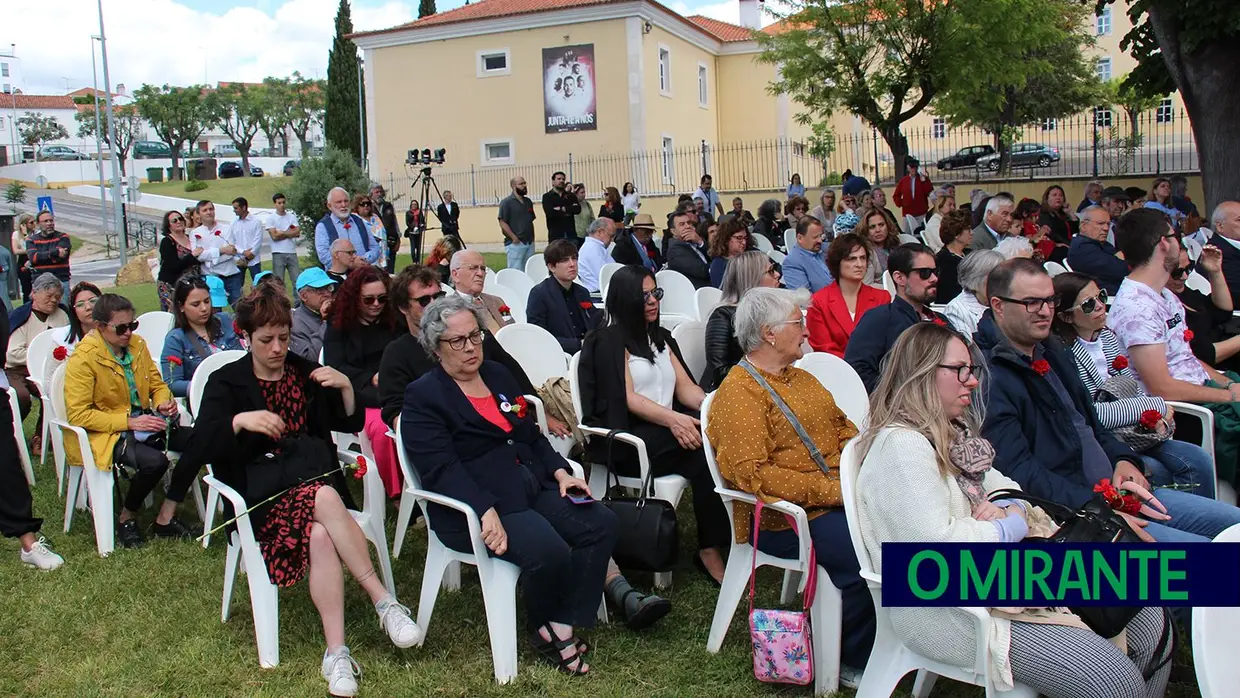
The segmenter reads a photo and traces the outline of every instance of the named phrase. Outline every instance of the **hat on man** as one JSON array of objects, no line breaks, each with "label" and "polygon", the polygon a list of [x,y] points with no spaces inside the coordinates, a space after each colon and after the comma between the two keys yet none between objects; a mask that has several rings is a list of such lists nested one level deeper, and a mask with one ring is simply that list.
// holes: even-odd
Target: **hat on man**
[{"label": "hat on man", "polygon": [[224,284],[220,277],[212,275],[206,275],[205,280],[208,287],[211,304],[215,308],[222,308],[228,306],[228,299]]},{"label": "hat on man", "polygon": [[336,282],[328,276],[326,272],[320,267],[311,267],[300,273],[297,278],[295,284],[296,291],[299,291],[307,287],[318,289],[334,286]]},{"label": "hat on man", "polygon": [[1102,193],[1102,199],[1130,201],[1131,198],[1124,188],[1116,186],[1112,186],[1104,189]]},{"label": "hat on man", "polygon": [[640,213],[635,215],[630,227],[635,228],[642,228],[651,230],[655,230],[657,229],[652,216],[649,214],[644,214]]}]

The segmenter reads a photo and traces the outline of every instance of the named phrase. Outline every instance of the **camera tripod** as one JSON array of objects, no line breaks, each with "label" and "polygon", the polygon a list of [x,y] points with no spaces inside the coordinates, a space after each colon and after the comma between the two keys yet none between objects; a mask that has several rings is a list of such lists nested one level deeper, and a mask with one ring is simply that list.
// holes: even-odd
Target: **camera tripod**
[{"label": "camera tripod", "polygon": [[[433,189],[439,200],[443,200],[442,194],[432,174],[432,169],[429,165],[421,168],[411,185],[411,189],[416,192],[420,191],[420,195],[415,197],[423,214],[423,220],[427,221],[429,215],[434,215],[439,220],[436,211],[429,206],[431,189]],[[421,261],[425,237],[425,231],[433,229],[442,229],[442,220],[439,226],[432,227],[424,225],[418,232],[416,239],[411,237],[410,241],[411,247],[410,252],[414,262]]]}]

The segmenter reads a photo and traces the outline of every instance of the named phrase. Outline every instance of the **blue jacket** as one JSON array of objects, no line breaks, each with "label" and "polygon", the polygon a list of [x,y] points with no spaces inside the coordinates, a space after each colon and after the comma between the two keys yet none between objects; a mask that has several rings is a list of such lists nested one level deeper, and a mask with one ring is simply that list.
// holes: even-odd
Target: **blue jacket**
[{"label": "blue jacket", "polygon": [[[166,335],[160,363],[163,377],[175,397],[186,397],[194,373],[203,360],[213,352],[204,347],[208,354],[199,354],[185,329],[174,328]],[[215,316],[221,324],[221,335],[213,344],[219,350],[243,349],[240,340],[234,330],[232,317],[226,313],[219,313]],[[170,361],[170,357],[176,357],[180,364]]]},{"label": "blue jacket", "polygon": [[816,254],[797,245],[793,245],[782,264],[782,280],[785,287],[791,289],[808,288],[813,294],[831,284],[833,280],[822,254]]},{"label": "blue jacket", "polygon": [[[1048,381],[1034,370],[1028,360],[1008,344],[995,324],[992,312],[987,309],[973,338],[985,354],[989,369],[989,378],[984,386],[987,409],[982,434],[995,448],[995,468],[1015,481],[1029,494],[1075,508],[1081,506],[1093,496],[1093,483],[1085,480],[1082,445],[1071,419]],[[1141,464],[1139,456],[1099,424],[1090,395],[1081,382],[1072,357],[1052,340],[1041,344],[1042,355],[1071,396],[1074,409],[1083,416],[1113,466],[1122,459]]]},{"label": "blue jacket", "polygon": [[1107,242],[1099,242],[1079,233],[1071,239],[1066,260],[1073,271],[1085,274],[1092,277],[1112,296],[1118,292],[1120,285],[1129,272],[1129,267],[1127,263],[1115,256],[1115,247]]},{"label": "blue jacket", "polygon": [[[349,239],[354,242],[356,254],[372,264],[378,261],[381,251],[380,245],[369,232],[369,227],[360,216],[351,213],[349,217],[350,228],[348,232]],[[316,225],[314,238],[316,254],[323,268],[329,268],[331,264],[330,246],[338,238],[339,232],[333,223],[334,214],[329,211]]]},{"label": "blue jacket", "polygon": [[[531,289],[528,297],[526,311],[527,321],[546,330],[555,337],[565,352],[572,354],[580,351],[584,334],[596,328],[602,318],[602,311],[595,305],[588,290],[582,285],[575,283],[571,284],[571,291],[575,307],[571,312],[564,299],[562,286],[552,275]],[[580,313],[584,332],[579,336],[574,327],[570,312]],[[582,307],[581,303],[588,303],[590,308],[586,309]]]},{"label": "blue jacket", "polygon": [[[8,315],[9,331],[14,332],[27,322],[33,311],[31,301],[24,304],[13,309]],[[58,307],[67,314],[71,311],[62,302]]]},{"label": "blue jacket", "polygon": [[[902,332],[920,321],[927,321],[926,317],[919,317],[915,309],[905,300],[897,296],[888,304],[872,308],[862,315],[850,337],[843,357],[858,374],[869,393],[873,393],[879,380],[881,363]],[[935,323],[949,325],[947,318],[934,311]]]}]

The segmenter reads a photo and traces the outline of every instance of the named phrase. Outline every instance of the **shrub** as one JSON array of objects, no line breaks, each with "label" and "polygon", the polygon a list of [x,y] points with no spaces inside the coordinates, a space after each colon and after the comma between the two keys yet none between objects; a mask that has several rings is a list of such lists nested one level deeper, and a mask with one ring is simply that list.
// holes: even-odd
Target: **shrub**
[{"label": "shrub", "polygon": [[204,190],[208,188],[208,184],[203,181],[190,179],[185,185],[184,190],[187,192],[194,192]]},{"label": "shrub", "polygon": [[22,182],[16,181],[12,181],[6,186],[4,194],[5,201],[10,204],[13,213],[17,214],[17,204],[25,203],[26,195],[26,187]]},{"label": "shrub", "polygon": [[838,172],[832,171],[823,176],[820,182],[820,187],[824,187],[838,185],[842,184],[842,177]]},{"label": "shrub", "polygon": [[288,207],[297,214],[303,235],[312,243],[316,224],[327,212],[326,201],[327,193],[336,186],[344,187],[350,194],[366,192],[370,183],[368,175],[353,159],[349,153],[328,146],[322,157],[303,159],[300,167],[294,172],[291,185],[285,189]]}]

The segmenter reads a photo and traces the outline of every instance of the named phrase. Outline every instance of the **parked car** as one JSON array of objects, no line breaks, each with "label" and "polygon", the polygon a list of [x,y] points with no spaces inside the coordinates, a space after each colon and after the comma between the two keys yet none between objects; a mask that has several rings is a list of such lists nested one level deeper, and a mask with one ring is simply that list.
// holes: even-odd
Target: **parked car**
[{"label": "parked car", "polygon": [[974,166],[979,158],[996,152],[992,145],[976,145],[962,148],[954,154],[937,161],[937,168],[941,170],[949,170],[964,167]]},{"label": "parked car", "polygon": [[[1011,167],[1048,167],[1053,163],[1059,161],[1061,157],[1058,149],[1037,143],[1017,143],[1012,146],[1010,153]],[[976,163],[977,169],[999,170],[999,157],[998,152],[979,158]]]},{"label": "parked car", "polygon": [[283,167],[283,172],[284,176],[292,176],[296,170],[300,167],[300,160],[288,160]]},{"label": "parked car", "polygon": [[171,158],[171,150],[167,144],[156,141],[136,141],[133,145],[131,153],[135,159],[148,158]]},{"label": "parked car", "polygon": [[90,156],[86,155],[66,146],[58,145],[47,145],[39,148],[37,154],[37,159],[41,161],[46,160],[91,160]]},{"label": "parked car", "polygon": [[[244,172],[241,163],[236,161],[228,161],[220,164],[218,170],[218,177],[222,179],[242,177]],[[250,165],[250,177],[263,177],[264,171],[256,165]]]}]

